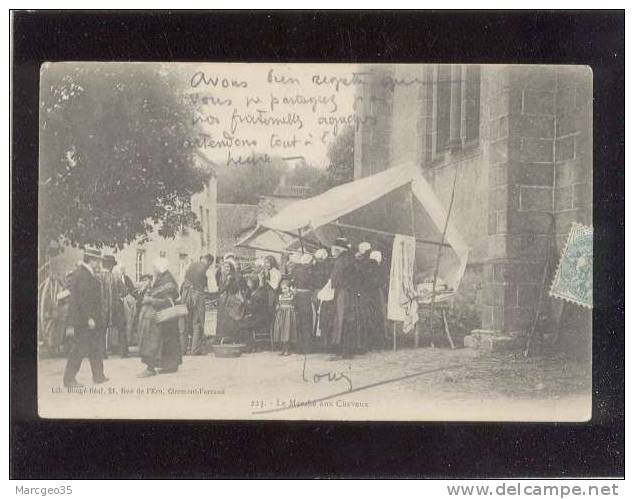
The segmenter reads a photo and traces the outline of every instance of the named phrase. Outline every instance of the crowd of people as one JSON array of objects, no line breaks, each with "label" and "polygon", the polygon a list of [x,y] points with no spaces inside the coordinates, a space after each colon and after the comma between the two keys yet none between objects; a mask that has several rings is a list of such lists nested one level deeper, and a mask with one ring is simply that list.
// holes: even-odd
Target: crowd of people
[{"label": "crowd of people", "polygon": [[[125,268],[117,265],[116,259],[111,255],[102,256],[99,250],[85,249],[82,261],[66,277],[68,300],[64,314],[64,324],[72,329],[72,338],[63,380],[65,386],[77,386],[76,376],[84,358],[89,358],[94,384],[109,381],[104,373],[103,360],[113,353],[129,357],[129,343],[138,343],[140,359],[147,366],[140,376],[154,375],[160,372],[176,372],[182,361],[182,351],[183,327],[178,320],[161,321],[158,316],[161,311],[174,306],[180,299],[182,292],[169,269],[166,258],[157,258],[153,263],[153,274],[142,275],[136,286],[126,273]],[[201,260],[208,261],[214,259],[209,255]]]},{"label": "crowd of people", "polygon": [[[64,377],[65,386],[78,385],[75,377],[84,358],[89,357],[94,383],[106,382],[102,360],[113,354],[128,357],[130,344],[138,344],[139,356],[144,366],[138,377],[177,372],[184,355],[204,355],[208,354],[205,333],[206,300],[215,293],[217,300],[216,340],[244,344],[246,350],[271,349],[284,356],[328,351],[332,359],[345,358],[386,346],[388,335],[386,315],[386,272],[380,251],[373,251],[369,243],[363,242],[354,249],[346,238],[338,238],[332,247],[309,252],[292,253],[282,269],[275,256],[269,255],[250,264],[241,264],[232,252],[217,260],[211,255],[205,255],[188,267],[179,286],[164,257],[152,262],[152,274],[142,275],[136,285],[112,255],[102,256],[99,250],[87,249],[77,267],[67,275],[65,286],[60,286],[66,324],[73,330]],[[217,291],[210,293],[210,277],[216,281]]]},{"label": "crowd of people", "polygon": [[359,353],[384,347],[388,338],[386,314],[386,273],[380,251],[373,251],[369,243],[363,241],[355,252],[346,238],[338,238],[330,249],[320,248],[313,253],[292,253],[283,275],[275,257],[271,255],[255,262],[255,267],[244,274],[233,254],[225,255],[217,274],[219,286],[217,336],[233,338],[253,349],[270,346],[284,356],[294,353],[330,352],[333,359],[352,356]]}]

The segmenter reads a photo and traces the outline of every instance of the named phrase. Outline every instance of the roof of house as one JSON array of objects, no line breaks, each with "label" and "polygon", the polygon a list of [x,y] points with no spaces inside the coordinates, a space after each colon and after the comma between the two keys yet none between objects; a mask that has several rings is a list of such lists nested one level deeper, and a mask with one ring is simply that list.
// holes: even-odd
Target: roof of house
[{"label": "roof of house", "polygon": [[312,189],[306,186],[288,185],[278,185],[272,195],[276,197],[299,198],[303,198],[310,197],[312,193]]}]

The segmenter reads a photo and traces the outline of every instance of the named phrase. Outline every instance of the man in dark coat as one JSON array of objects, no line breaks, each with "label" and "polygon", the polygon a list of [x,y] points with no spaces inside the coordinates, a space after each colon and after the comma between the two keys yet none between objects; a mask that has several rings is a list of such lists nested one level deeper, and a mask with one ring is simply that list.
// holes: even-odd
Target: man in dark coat
[{"label": "man in dark coat", "polygon": [[316,315],[315,336],[319,338],[319,347],[323,350],[329,350],[331,346],[331,336],[335,309],[333,300],[329,301],[323,301],[319,299],[319,293],[327,284],[331,276],[333,265],[333,259],[329,257],[328,251],[323,247],[315,252],[315,262],[313,266],[313,271],[315,290],[313,294],[313,307]]},{"label": "man in dark coat", "polygon": [[104,376],[103,363],[102,338],[103,328],[101,294],[101,284],[96,274],[99,270],[101,259],[101,254],[98,250],[86,249],[83,260],[72,275],[70,288],[69,323],[74,327],[74,340],[69,355],[64,374],[63,382],[66,387],[82,386],[76,381],[75,377],[81,366],[84,356],[89,358],[94,384],[103,383],[109,380]]},{"label": "man in dark coat", "polygon": [[351,245],[346,238],[337,238],[331,252],[336,257],[331,276],[331,280],[334,291],[335,313],[332,334],[332,344],[335,355],[330,359],[351,358],[359,346],[359,331],[358,308],[354,286],[355,268],[354,258],[349,249]]},{"label": "man in dark coat", "polygon": [[113,273],[113,268],[116,266],[117,262],[113,255],[105,255],[102,259],[102,272],[98,275],[101,282],[101,288],[102,318],[105,331],[104,339],[105,343],[103,347],[107,353],[117,352],[124,358],[129,357],[127,335],[123,299],[126,293],[125,286],[121,278]]},{"label": "man in dark coat", "polygon": [[369,286],[370,274],[369,254],[372,246],[367,242],[361,242],[358,247],[358,252],[355,256],[355,267],[354,286],[358,309],[359,344],[360,348],[360,352],[365,352],[371,347],[373,335],[373,331],[376,327],[373,317],[373,305]]},{"label": "man in dark coat", "polygon": [[192,263],[187,269],[181,289],[181,296],[188,309],[188,315],[185,329],[181,337],[181,350],[184,355],[187,351],[189,336],[191,336],[191,355],[204,355],[203,347],[205,316],[205,292],[207,288],[207,271],[214,261],[214,257],[209,254],[205,255],[197,262]]}]

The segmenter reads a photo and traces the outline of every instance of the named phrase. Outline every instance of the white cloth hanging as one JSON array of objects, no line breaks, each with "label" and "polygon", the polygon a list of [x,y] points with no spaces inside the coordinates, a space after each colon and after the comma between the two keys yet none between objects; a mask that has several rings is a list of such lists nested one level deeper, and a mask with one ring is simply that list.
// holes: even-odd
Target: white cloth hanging
[{"label": "white cloth hanging", "polygon": [[415,237],[397,234],[394,239],[392,251],[390,278],[387,305],[387,319],[403,322],[403,330],[406,334],[414,329],[418,320],[418,304],[416,298],[416,291],[413,280],[416,245]]}]

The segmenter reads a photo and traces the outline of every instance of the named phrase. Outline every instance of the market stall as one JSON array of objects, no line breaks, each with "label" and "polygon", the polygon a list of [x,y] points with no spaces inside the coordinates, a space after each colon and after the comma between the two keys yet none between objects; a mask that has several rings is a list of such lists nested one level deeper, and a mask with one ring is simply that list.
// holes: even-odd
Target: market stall
[{"label": "market stall", "polygon": [[338,186],[316,196],[298,201],[261,223],[236,245],[267,251],[284,252],[294,251],[311,252],[322,246],[329,247],[337,237],[345,236],[354,241],[370,241],[373,247],[381,249],[387,261],[393,263],[392,255],[395,250],[394,241],[409,241],[413,246],[412,257],[404,260],[407,267],[404,272],[391,270],[391,281],[396,274],[401,282],[390,282],[393,303],[397,303],[391,315],[388,303],[388,318],[399,321],[399,305],[405,311],[401,294],[409,294],[410,301],[419,297],[410,296],[422,281],[432,282],[427,299],[433,302],[438,297],[445,300],[457,291],[465,270],[469,250],[441,202],[417,166],[405,165],[388,169],[380,173]]}]

